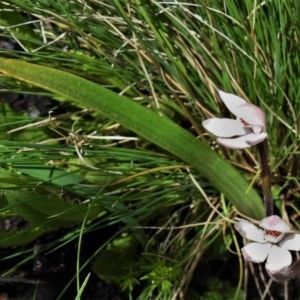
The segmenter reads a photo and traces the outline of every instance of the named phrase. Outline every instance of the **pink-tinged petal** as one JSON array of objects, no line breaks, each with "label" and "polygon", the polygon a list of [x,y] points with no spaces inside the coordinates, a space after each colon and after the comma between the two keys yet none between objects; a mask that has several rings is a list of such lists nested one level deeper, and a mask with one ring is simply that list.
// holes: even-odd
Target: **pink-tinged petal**
[{"label": "pink-tinged petal", "polygon": [[249,147],[250,147],[250,145],[246,143],[242,136],[238,138],[230,138],[232,139],[226,138],[218,138],[217,140],[218,144],[219,144],[225,147],[232,149],[243,149]]},{"label": "pink-tinged petal", "polygon": [[256,263],[260,263],[266,260],[267,257],[272,246],[272,244],[270,243],[260,244],[262,243],[257,243],[253,242],[255,243],[250,243],[241,249],[245,261],[250,261]]},{"label": "pink-tinged petal", "polygon": [[270,250],[269,253],[267,260],[266,267],[267,271],[271,273],[271,274],[279,271],[291,265],[292,261],[292,257],[291,253],[287,250],[283,248],[273,245]]},{"label": "pink-tinged petal", "polygon": [[276,215],[274,215],[267,217],[260,221],[259,226],[265,229],[265,230],[276,231],[284,233],[291,231],[290,226],[278,216]]},{"label": "pink-tinged petal", "polygon": [[285,249],[295,251],[300,251],[300,234],[292,233],[288,234],[287,233],[281,242],[280,242],[279,246]]},{"label": "pink-tinged petal", "polygon": [[269,274],[274,280],[284,282],[282,281],[286,281],[296,277],[296,276],[299,277],[300,271],[300,261],[298,258],[294,263],[276,272],[269,272]]},{"label": "pink-tinged petal", "polygon": [[222,118],[224,119],[216,118],[211,118],[206,120],[202,123],[202,124],[205,129],[209,132],[216,136],[225,138],[228,137],[244,135],[252,131],[248,128],[245,128],[238,120],[230,119]]},{"label": "pink-tinged petal", "polygon": [[238,116],[239,108],[240,106],[249,103],[240,97],[234,94],[224,92],[220,90],[218,92],[220,96],[221,99],[231,113],[232,113],[236,116]]},{"label": "pink-tinged petal", "polygon": [[236,115],[243,125],[247,127],[251,127],[254,133],[259,133],[265,130],[265,114],[263,110],[256,106],[250,103],[247,103],[242,105],[237,108],[237,113]]},{"label": "pink-tinged petal", "polygon": [[275,281],[280,282],[284,282],[289,280],[293,278],[293,277],[299,275],[297,274],[290,274],[289,269],[289,267],[283,269],[276,272],[268,272],[269,276]]},{"label": "pink-tinged petal", "polygon": [[230,138],[218,138],[217,141],[219,144],[225,147],[233,149],[241,149],[249,147],[257,144],[261,142],[267,138],[267,134],[266,133],[262,133],[258,134],[249,133],[249,134],[236,138],[228,139]]},{"label": "pink-tinged petal", "polygon": [[234,225],[235,229],[240,233],[240,235],[249,240],[261,243],[265,243],[266,241],[263,230],[257,227],[253,224],[246,220],[242,220],[240,221]]},{"label": "pink-tinged petal", "polygon": [[247,144],[251,146],[255,145],[261,142],[267,138],[267,133],[263,132],[261,133],[256,134],[252,133],[248,134],[244,136],[244,139]]}]

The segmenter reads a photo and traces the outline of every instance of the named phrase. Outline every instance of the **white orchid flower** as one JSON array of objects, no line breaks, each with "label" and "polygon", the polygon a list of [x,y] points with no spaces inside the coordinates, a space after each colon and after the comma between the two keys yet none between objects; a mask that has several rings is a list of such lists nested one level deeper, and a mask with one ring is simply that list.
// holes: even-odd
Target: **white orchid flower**
[{"label": "white orchid flower", "polygon": [[242,253],[245,260],[256,263],[260,263],[266,261],[266,269],[270,275],[278,275],[286,270],[286,268],[290,266],[292,262],[292,256],[289,250],[296,251],[300,251],[300,234],[292,232],[287,223],[283,221],[278,215],[273,215],[263,219],[259,224],[260,228],[257,227],[248,221],[242,220],[235,224],[235,229],[245,238],[254,242],[249,243],[244,247],[242,249]]},{"label": "white orchid flower", "polygon": [[265,131],[265,113],[258,107],[233,94],[227,93],[222,91],[218,91],[221,99],[231,113],[235,115],[237,119],[219,118],[212,118],[205,120],[202,124],[207,131],[218,137],[216,142],[226,147],[234,149],[241,149],[255,145],[261,142],[267,138],[267,134]]}]

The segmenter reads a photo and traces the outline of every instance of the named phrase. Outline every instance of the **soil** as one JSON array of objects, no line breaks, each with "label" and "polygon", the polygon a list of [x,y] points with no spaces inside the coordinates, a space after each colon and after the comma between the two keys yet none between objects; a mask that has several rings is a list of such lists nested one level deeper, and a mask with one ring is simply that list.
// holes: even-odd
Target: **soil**
[{"label": "soil", "polygon": [[[55,251],[48,253],[39,253],[45,243],[50,243],[58,239],[66,233],[62,230],[45,236],[26,246],[23,250],[25,254],[27,249],[32,249],[36,254],[32,260],[25,264],[18,267],[14,273],[8,277],[0,277],[0,300],[38,300],[75,299],[77,294],[75,280],[73,280],[71,285],[64,291],[69,284],[76,273],[77,245],[75,242],[59,248]],[[81,299],[86,300],[118,300],[123,299],[121,294],[117,288],[102,281],[92,272],[90,264],[81,273],[81,284],[89,273],[90,275],[88,282]],[[95,231],[92,235],[88,235],[84,238],[81,249],[81,260],[84,261],[99,247],[101,241],[96,242],[95,236],[107,236]],[[15,229],[19,229],[23,226],[26,227],[26,222],[18,217],[13,217],[0,222],[0,228],[8,230]],[[26,254],[2,261],[1,262],[1,270],[8,270],[15,267],[22,259],[26,259]],[[7,248],[5,249],[0,249],[0,258],[6,258],[12,256],[16,250],[15,248]],[[28,255],[32,254],[31,250]],[[62,294],[61,298],[58,297]]]}]

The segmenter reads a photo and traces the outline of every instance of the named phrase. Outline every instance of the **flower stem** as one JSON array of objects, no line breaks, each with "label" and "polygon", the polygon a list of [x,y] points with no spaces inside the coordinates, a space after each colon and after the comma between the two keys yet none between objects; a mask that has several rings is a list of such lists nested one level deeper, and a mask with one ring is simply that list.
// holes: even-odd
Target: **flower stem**
[{"label": "flower stem", "polygon": [[257,146],[260,158],[262,171],[261,169],[262,184],[262,188],[264,200],[265,210],[266,217],[273,215],[273,200],[271,192],[271,174],[268,162],[268,149],[267,140],[264,140],[264,141],[258,144]]}]

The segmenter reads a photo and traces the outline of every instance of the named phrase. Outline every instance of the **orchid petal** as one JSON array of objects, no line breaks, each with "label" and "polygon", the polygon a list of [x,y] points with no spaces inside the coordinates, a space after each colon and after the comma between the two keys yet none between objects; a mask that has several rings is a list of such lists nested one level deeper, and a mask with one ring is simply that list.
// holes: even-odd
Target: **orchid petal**
[{"label": "orchid petal", "polygon": [[261,142],[267,138],[267,133],[263,132],[262,133],[254,134],[255,133],[250,133],[244,136],[244,139],[247,144],[251,146],[254,145],[255,145]]},{"label": "orchid petal", "polygon": [[228,148],[235,149],[241,149],[249,147],[257,144],[261,142],[267,138],[267,134],[265,132],[257,134],[250,133],[240,137],[236,138],[229,139],[223,138],[218,138],[217,141],[219,144]]},{"label": "orchid petal", "polygon": [[228,137],[244,135],[250,132],[251,132],[249,128],[245,128],[242,123],[237,120],[222,118],[224,119],[216,118],[210,118],[201,123],[207,131],[216,136],[225,138]]},{"label": "orchid petal", "polygon": [[259,133],[265,130],[265,114],[263,110],[256,106],[250,103],[246,103],[238,107],[236,111],[237,112],[236,116],[241,122],[244,126],[252,128],[254,133]]},{"label": "orchid petal", "polygon": [[228,108],[230,112],[236,116],[238,116],[240,106],[248,103],[247,101],[236,95],[229,93],[224,92],[220,90],[218,92],[220,97],[222,101],[226,106]]},{"label": "orchid petal", "polygon": [[291,265],[292,261],[292,257],[291,253],[287,250],[283,248],[273,245],[270,250],[269,253],[267,260],[266,267],[267,271],[271,273],[277,272]]},{"label": "orchid petal", "polygon": [[265,243],[266,241],[265,236],[264,238],[264,233],[262,229],[260,229],[253,224],[246,220],[242,220],[240,221],[234,225],[236,230],[240,233],[240,235],[249,240],[261,243]]},{"label": "orchid petal", "polygon": [[263,219],[258,225],[266,230],[282,232],[283,233],[291,231],[289,225],[278,216],[277,215],[273,215]]},{"label": "orchid petal", "polygon": [[280,243],[279,246],[285,249],[290,250],[296,251],[300,251],[300,234],[290,233],[292,234],[287,234]]},{"label": "orchid petal", "polygon": [[266,260],[267,257],[272,246],[272,244],[271,243],[267,243],[263,244],[254,242],[248,244],[244,247],[241,249],[245,261],[250,261],[256,263],[260,263]]}]

